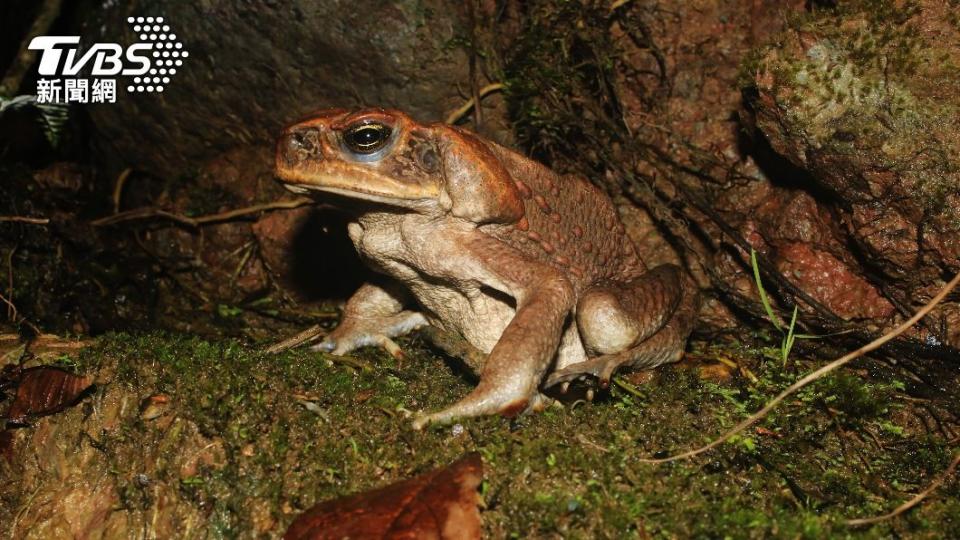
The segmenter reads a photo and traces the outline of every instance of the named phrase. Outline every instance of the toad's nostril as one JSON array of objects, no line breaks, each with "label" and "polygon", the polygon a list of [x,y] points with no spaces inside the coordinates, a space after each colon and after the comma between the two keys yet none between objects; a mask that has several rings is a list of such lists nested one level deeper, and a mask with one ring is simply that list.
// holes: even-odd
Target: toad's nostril
[{"label": "toad's nostril", "polygon": [[319,132],[316,128],[303,128],[290,131],[283,137],[280,143],[282,156],[287,163],[292,164],[298,163],[310,159],[318,160],[322,158]]}]

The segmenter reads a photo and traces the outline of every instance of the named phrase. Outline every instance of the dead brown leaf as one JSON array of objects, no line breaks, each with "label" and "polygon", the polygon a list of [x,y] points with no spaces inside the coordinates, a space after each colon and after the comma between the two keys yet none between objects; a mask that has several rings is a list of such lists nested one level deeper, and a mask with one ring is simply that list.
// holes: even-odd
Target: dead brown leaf
[{"label": "dead brown leaf", "polygon": [[366,389],[368,390],[363,390],[356,393],[354,397],[354,403],[364,403],[376,394],[375,389]]},{"label": "dead brown leaf", "polygon": [[7,421],[16,424],[24,424],[29,416],[42,416],[56,413],[74,404],[84,391],[91,386],[92,380],[88,377],[78,376],[58,368],[47,366],[39,366],[21,371],[14,385],[17,389],[15,397],[7,413]]},{"label": "dead brown leaf", "polygon": [[476,452],[466,455],[447,467],[377,489],[317,504],[297,518],[290,526],[283,537],[287,540],[308,540],[354,538],[375,539],[480,539],[481,521],[477,506],[479,501],[477,488],[482,480],[482,460]]},{"label": "dead brown leaf", "polygon": [[154,420],[164,414],[169,407],[171,402],[170,397],[165,394],[154,394],[142,400],[140,407],[140,419],[147,421]]}]

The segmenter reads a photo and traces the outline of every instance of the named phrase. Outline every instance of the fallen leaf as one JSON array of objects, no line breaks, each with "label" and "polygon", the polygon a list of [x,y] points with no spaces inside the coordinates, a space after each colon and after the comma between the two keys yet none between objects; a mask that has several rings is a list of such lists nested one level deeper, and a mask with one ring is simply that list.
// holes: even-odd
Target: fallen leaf
[{"label": "fallen leaf", "polygon": [[140,405],[140,418],[145,421],[153,420],[160,417],[169,408],[170,402],[170,398],[165,394],[154,394],[144,399]]},{"label": "fallen leaf", "polygon": [[732,378],[733,373],[733,369],[726,365],[721,363],[715,363],[713,364],[703,365],[698,368],[698,375],[701,380],[716,382],[725,382]]},{"label": "fallen leaf", "polygon": [[8,421],[15,424],[25,424],[28,416],[42,416],[56,413],[74,404],[84,391],[90,387],[92,382],[90,378],[74,375],[62,369],[46,366],[41,366],[22,370],[16,383],[16,395],[7,413]]},{"label": "fallen leaf", "polygon": [[477,489],[482,479],[482,462],[479,454],[474,452],[466,455],[447,467],[431,471],[416,477],[373,490],[317,504],[297,518],[290,526],[283,537],[287,540],[311,540],[353,538],[360,539],[480,539],[481,521],[477,506],[479,501]]},{"label": "fallen leaf", "polygon": [[354,397],[354,403],[363,403],[368,400],[375,395],[375,389],[368,389],[358,392]]},{"label": "fallen leaf", "polygon": [[778,438],[782,438],[783,435],[774,431],[761,427],[756,427],[755,432],[759,435]]}]

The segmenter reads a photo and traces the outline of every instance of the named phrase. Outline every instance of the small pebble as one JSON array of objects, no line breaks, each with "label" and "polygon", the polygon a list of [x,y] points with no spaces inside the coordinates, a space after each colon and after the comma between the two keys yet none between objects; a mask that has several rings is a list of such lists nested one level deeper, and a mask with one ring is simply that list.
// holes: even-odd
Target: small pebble
[{"label": "small pebble", "polygon": [[463,425],[458,423],[452,426],[451,431],[453,436],[459,436],[463,434],[464,433],[464,429]]}]

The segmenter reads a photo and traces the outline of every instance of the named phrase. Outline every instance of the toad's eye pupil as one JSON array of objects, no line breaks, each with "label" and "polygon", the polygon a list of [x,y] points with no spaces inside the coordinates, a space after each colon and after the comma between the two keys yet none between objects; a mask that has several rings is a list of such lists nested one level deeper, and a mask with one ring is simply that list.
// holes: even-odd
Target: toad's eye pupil
[{"label": "toad's eye pupil", "polygon": [[354,152],[362,154],[371,154],[383,147],[388,140],[391,132],[390,128],[382,124],[372,123],[368,123],[349,128],[344,135],[344,141],[349,149]]},{"label": "toad's eye pupil", "polygon": [[356,142],[361,145],[369,145],[374,144],[381,138],[380,130],[372,127],[366,127],[357,131],[354,136]]}]

